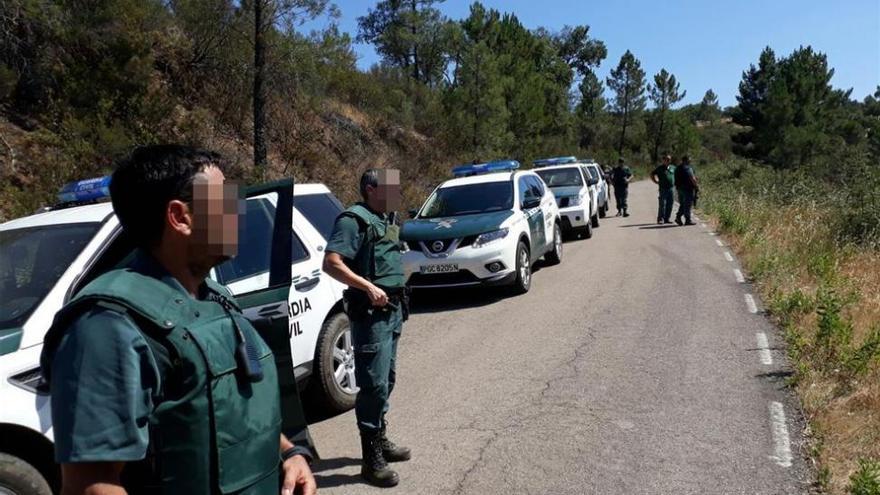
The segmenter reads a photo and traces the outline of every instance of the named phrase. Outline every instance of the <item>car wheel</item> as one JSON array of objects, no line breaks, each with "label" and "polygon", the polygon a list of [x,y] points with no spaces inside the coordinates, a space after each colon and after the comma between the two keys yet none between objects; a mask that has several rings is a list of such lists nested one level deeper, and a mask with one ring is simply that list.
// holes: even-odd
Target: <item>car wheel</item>
[{"label": "car wheel", "polygon": [[608,206],[607,201],[599,210],[599,216],[604,219],[608,210]]},{"label": "car wheel", "polygon": [[581,231],[584,239],[588,239],[592,238],[593,234],[593,229],[592,224],[591,222],[587,222],[585,226],[583,227]]},{"label": "car wheel", "polygon": [[336,313],[328,318],[322,327],[317,344],[316,368],[317,374],[316,380],[320,395],[328,412],[339,413],[347,411],[354,407],[356,397],[358,389],[355,377],[355,371],[354,350],[349,319],[345,313]]},{"label": "car wheel", "polygon": [[554,224],[554,231],[553,248],[545,256],[546,261],[551,265],[555,265],[561,263],[563,251],[563,242],[561,229],[559,224]]},{"label": "car wheel", "polygon": [[590,222],[592,227],[594,228],[599,227],[599,214],[597,213],[591,217]]},{"label": "car wheel", "polygon": [[529,249],[524,242],[520,241],[517,247],[516,256],[516,276],[512,288],[512,292],[517,295],[527,293],[530,289],[532,273],[531,268],[531,261]]},{"label": "car wheel", "polygon": [[52,492],[48,484],[40,472],[28,463],[16,457],[5,454],[0,454],[0,494],[25,495],[52,495]]}]

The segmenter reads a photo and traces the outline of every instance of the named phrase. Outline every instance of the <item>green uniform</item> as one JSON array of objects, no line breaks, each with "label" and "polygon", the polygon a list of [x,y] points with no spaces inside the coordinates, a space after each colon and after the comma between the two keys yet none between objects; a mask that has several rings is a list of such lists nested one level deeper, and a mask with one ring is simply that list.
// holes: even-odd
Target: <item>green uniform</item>
[{"label": "green uniform", "polygon": [[652,175],[657,177],[659,183],[658,212],[657,220],[669,222],[670,220],[673,207],[674,197],[675,173],[675,165],[661,165],[654,169]]},{"label": "green uniform", "polygon": [[390,221],[388,215],[378,214],[362,204],[356,204],[341,214],[337,219],[325,251],[340,254],[351,270],[386,291],[389,296],[389,305],[383,308],[373,308],[365,292],[353,289],[347,290],[345,295],[347,311],[351,324],[355,354],[356,378],[359,389],[355,408],[359,429],[369,433],[378,432],[382,427],[382,421],[389,408],[389,398],[396,381],[395,368],[398,344],[405,315],[406,304],[404,275],[401,262],[401,248],[399,238],[399,227]]},{"label": "green uniform", "polygon": [[693,167],[689,164],[685,164],[677,167],[675,171],[675,185],[678,191],[679,203],[680,207],[676,214],[676,219],[680,221],[684,217],[686,223],[691,224],[692,220],[691,216],[693,205],[695,201],[696,188],[691,180],[696,176]]},{"label": "green uniform", "polygon": [[625,211],[628,206],[628,181],[633,175],[630,168],[627,166],[620,166],[613,168],[611,173],[615,196],[616,204],[618,211]]},{"label": "green uniform", "polygon": [[[130,493],[279,494],[278,468],[281,425],[279,387],[272,353],[248,320],[242,316],[227,290],[207,279],[195,299],[149,255],[140,251],[128,268],[114,270],[95,279],[58,313],[45,341],[41,365],[50,388],[57,462],[61,463],[114,461],[127,462],[122,481]],[[235,351],[243,338],[250,347],[262,375],[245,376]]]}]

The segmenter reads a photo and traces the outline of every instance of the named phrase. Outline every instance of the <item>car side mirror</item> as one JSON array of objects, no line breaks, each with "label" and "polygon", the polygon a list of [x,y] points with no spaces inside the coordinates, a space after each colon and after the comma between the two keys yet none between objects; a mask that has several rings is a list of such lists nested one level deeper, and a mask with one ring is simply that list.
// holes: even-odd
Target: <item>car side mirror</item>
[{"label": "car side mirror", "polygon": [[592,186],[597,185],[599,181],[595,178],[591,178],[589,182],[590,185]]},{"label": "car side mirror", "polygon": [[410,219],[411,217],[411,219],[416,217],[419,211],[418,209],[410,209],[407,212]]},{"label": "car side mirror", "polygon": [[527,198],[523,200],[522,205],[522,209],[530,209],[535,208],[539,206],[541,202],[541,198]]}]

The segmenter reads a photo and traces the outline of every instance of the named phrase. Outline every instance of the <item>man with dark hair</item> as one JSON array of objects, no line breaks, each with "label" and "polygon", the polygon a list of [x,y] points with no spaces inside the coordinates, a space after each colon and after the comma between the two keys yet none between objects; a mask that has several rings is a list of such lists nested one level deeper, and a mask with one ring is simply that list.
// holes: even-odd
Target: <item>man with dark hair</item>
[{"label": "man with dark hair", "polygon": [[[679,226],[686,225],[695,225],[691,217],[692,208],[694,203],[698,185],[696,176],[688,155],[681,156],[681,164],[676,167],[674,175],[675,179],[675,186],[678,190],[679,204],[679,208],[677,212],[675,221]],[[685,222],[681,223],[684,216]]]},{"label": "man with dark hair", "polygon": [[[207,277],[211,268],[237,253],[239,198],[236,186],[225,181],[222,157],[212,152],[184,146],[165,145],[138,148],[115,169],[110,186],[112,203],[123,230],[138,248],[124,267],[107,272],[85,286],[57,315],[45,339],[40,365],[50,388],[56,457],[62,468],[62,494],[188,493],[287,494],[298,491],[314,495],[316,488],[308,463],[311,451],[294,445],[281,433],[280,388],[271,351],[241,312],[228,290]],[[279,466],[284,478],[279,484]]]},{"label": "man with dark hair", "polygon": [[389,409],[389,397],[396,383],[395,365],[402,324],[408,317],[408,304],[401,258],[401,244],[393,213],[400,205],[400,171],[370,169],[363,174],[359,183],[363,201],[352,206],[338,217],[326,248],[323,271],[349,287],[344,294],[346,310],[350,320],[355,348],[355,373],[359,389],[355,408],[362,449],[362,476],[373,485],[384,487],[396,486],[400,480],[398,475],[387,463],[410,460],[410,450],[396,445],[387,438],[385,416]]},{"label": "man with dark hair", "polygon": [[617,209],[617,216],[622,216],[629,217],[627,200],[628,198],[628,186],[633,176],[630,168],[624,165],[624,159],[620,156],[616,167],[612,169],[612,182],[614,186],[615,197]]},{"label": "man with dark hair", "polygon": [[659,193],[657,221],[658,224],[663,223],[667,224],[671,223],[671,217],[674,199],[675,171],[675,166],[671,164],[671,156],[666,154],[663,158],[663,163],[654,169],[651,174],[652,181],[659,186]]}]

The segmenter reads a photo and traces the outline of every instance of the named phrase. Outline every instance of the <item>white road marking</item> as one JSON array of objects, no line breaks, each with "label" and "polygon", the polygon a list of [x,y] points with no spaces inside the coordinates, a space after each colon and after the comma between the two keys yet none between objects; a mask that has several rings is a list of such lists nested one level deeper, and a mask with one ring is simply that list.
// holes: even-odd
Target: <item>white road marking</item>
[{"label": "white road marking", "polygon": [[744,283],[746,282],[745,278],[743,274],[740,269],[735,269],[734,272],[735,277],[738,283]]},{"label": "white road marking", "polygon": [[719,234],[716,232],[709,232],[708,234],[711,236],[716,236]]},{"label": "white road marking", "polygon": [[769,344],[767,336],[765,333],[761,332],[756,334],[757,343],[759,352],[759,356],[763,365],[773,365],[772,355],[769,348]]},{"label": "white road marking", "polygon": [[789,436],[784,409],[782,404],[774,401],[770,403],[770,415],[774,446],[774,453],[770,457],[776,464],[782,467],[790,467],[792,464],[792,455]]},{"label": "white road marking", "polygon": [[750,313],[754,314],[758,313],[758,309],[755,301],[752,295],[750,294],[745,294],[745,300]]},{"label": "white road marking", "polygon": [[721,247],[724,247],[724,245],[722,241],[717,239],[716,240],[716,244]]},{"label": "white road marking", "polygon": [[723,253],[725,258],[728,262],[733,262],[733,258],[730,252],[726,251]]},{"label": "white road marking", "polygon": [[707,224],[703,223],[701,223],[701,227],[705,229],[706,227],[707,229]]}]

